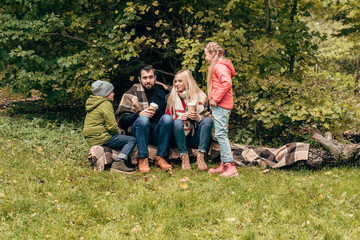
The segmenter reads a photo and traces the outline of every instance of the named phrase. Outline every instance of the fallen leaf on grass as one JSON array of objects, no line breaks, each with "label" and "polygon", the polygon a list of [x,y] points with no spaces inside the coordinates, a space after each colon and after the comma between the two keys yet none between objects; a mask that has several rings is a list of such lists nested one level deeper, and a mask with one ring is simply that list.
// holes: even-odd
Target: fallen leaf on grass
[{"label": "fallen leaf on grass", "polygon": [[35,213],[30,216],[32,217],[34,217],[39,214],[37,213]]},{"label": "fallen leaf on grass", "polygon": [[217,181],[219,181],[219,178],[214,178],[215,183]]},{"label": "fallen leaf on grass", "polygon": [[225,221],[229,222],[233,222],[237,219],[235,218],[226,218]]},{"label": "fallen leaf on grass", "polygon": [[294,192],[294,191],[291,187],[289,190],[292,195]]},{"label": "fallen leaf on grass", "polygon": [[264,174],[267,174],[271,171],[269,169],[267,169],[261,172]]},{"label": "fallen leaf on grass", "polygon": [[136,227],[131,228],[131,232],[133,232],[137,233],[141,230],[140,229],[137,225]]},{"label": "fallen leaf on grass", "polygon": [[312,232],[313,236],[316,236],[318,232],[319,231],[315,230]]},{"label": "fallen leaf on grass", "polygon": [[183,177],[185,178],[180,179],[180,182],[185,182],[189,180],[189,178],[187,177]]},{"label": "fallen leaf on grass", "polygon": [[179,185],[181,189],[187,189],[188,188],[188,184],[184,184],[186,183],[182,184]]},{"label": "fallen leaf on grass", "polygon": [[249,223],[251,223],[253,221],[249,218],[245,217],[245,219],[244,220]]}]

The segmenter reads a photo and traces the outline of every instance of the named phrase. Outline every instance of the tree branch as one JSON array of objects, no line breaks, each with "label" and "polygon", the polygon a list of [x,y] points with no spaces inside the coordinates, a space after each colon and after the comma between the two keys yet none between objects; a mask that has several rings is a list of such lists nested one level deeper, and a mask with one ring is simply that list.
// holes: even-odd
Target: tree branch
[{"label": "tree branch", "polygon": [[97,47],[97,45],[94,45],[87,41],[87,40],[77,37],[71,36],[66,34],[56,33],[47,33],[42,36],[52,35],[56,35],[69,38],[81,41],[81,42],[86,43],[86,44],[91,46],[92,47]]},{"label": "tree branch", "polygon": [[174,76],[175,76],[175,74],[167,72],[157,69],[154,69],[157,71],[167,75]]}]

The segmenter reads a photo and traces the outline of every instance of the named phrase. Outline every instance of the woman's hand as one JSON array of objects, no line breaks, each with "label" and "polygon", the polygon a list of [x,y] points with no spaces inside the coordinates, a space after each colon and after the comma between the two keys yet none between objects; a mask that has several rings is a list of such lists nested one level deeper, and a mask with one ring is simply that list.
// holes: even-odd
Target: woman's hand
[{"label": "woman's hand", "polygon": [[191,120],[197,120],[199,115],[198,114],[197,112],[190,112],[189,117]]},{"label": "woman's hand", "polygon": [[187,113],[185,113],[181,115],[180,119],[183,120],[187,120],[189,118],[189,114]]}]

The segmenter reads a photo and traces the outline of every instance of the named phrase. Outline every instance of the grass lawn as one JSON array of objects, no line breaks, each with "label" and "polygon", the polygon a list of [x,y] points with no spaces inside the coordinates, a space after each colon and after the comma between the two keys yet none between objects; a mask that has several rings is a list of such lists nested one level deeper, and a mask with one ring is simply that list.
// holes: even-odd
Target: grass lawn
[{"label": "grass lawn", "polygon": [[87,162],[86,156],[88,148],[82,137],[80,124],[53,122],[40,118],[25,116],[10,117],[2,113],[0,117],[0,204],[1,208],[0,239],[360,239],[359,197],[360,183],[360,172],[358,168],[328,168],[316,171],[304,169],[271,170],[265,176],[259,168],[238,168],[239,178],[226,179],[195,170],[188,172],[180,170],[181,166],[177,164],[172,176],[151,166],[151,173],[146,175],[137,173],[131,176],[108,172],[93,172]]}]

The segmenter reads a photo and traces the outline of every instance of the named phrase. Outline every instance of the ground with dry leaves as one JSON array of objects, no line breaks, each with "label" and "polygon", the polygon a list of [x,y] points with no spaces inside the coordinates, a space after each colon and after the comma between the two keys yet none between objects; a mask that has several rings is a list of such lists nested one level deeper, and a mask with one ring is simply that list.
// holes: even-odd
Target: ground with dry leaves
[{"label": "ground with dry leaves", "polygon": [[175,162],[175,169],[171,175],[152,166],[151,173],[128,176],[106,172],[93,172],[86,161],[87,147],[81,133],[81,121],[59,121],[45,117],[41,114],[15,114],[11,111],[1,111],[0,122],[0,202],[1,210],[0,239],[356,239],[360,236],[359,193],[360,187],[359,168],[328,168],[317,171],[304,169],[270,170],[265,174],[259,168],[239,168],[239,178],[227,179],[194,170],[189,172],[182,171],[179,164]]}]

